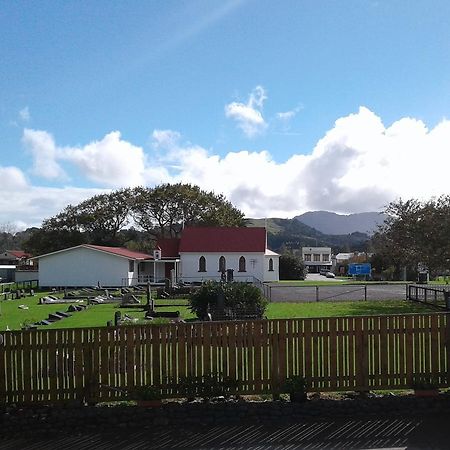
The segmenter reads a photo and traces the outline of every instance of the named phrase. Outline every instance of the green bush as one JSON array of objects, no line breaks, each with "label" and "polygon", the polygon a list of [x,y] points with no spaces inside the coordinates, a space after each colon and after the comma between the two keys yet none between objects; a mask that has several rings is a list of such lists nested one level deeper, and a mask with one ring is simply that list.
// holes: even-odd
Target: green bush
[{"label": "green bush", "polygon": [[267,300],[264,298],[260,289],[252,284],[240,282],[224,283],[213,281],[206,281],[201,287],[191,294],[189,301],[190,309],[201,319],[205,319],[210,312],[217,311],[222,305],[224,309],[224,313],[231,317],[239,318],[240,316],[251,315],[262,317],[267,306]]},{"label": "green bush", "polygon": [[142,386],[137,386],[132,389],[128,394],[128,398],[135,400],[143,400],[147,401],[152,400],[161,400],[161,391],[157,388],[151,385],[144,385]]},{"label": "green bush", "polygon": [[199,397],[206,399],[222,396],[227,397],[236,393],[240,384],[234,379],[228,376],[224,376],[220,373],[211,373],[201,376],[188,376],[170,380],[169,384],[173,393],[179,396],[188,398],[190,400]]}]

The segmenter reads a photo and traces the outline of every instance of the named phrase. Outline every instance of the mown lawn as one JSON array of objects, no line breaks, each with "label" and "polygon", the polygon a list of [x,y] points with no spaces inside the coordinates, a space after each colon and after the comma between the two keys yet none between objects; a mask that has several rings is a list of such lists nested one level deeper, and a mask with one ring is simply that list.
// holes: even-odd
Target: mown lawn
[{"label": "mown lawn", "polygon": [[[400,301],[360,301],[356,302],[324,302],[302,303],[270,303],[266,311],[266,316],[270,319],[310,317],[323,317],[382,314],[395,314],[421,312],[431,312],[436,310],[419,303]],[[24,325],[33,323],[47,318],[49,313],[60,311],[67,311],[69,304],[62,304],[38,305],[38,299],[45,294],[41,293],[32,297],[15,300],[0,301],[0,330],[18,330]],[[143,308],[118,308],[118,304],[104,304],[102,305],[90,305],[86,310],[72,313],[71,317],[55,322],[51,325],[40,327],[45,329],[58,328],[71,328],[105,326],[109,320],[114,320],[115,311],[120,311],[123,317],[126,314],[139,320],[135,323],[149,323],[144,318],[145,312]],[[156,300],[157,311],[179,311],[182,319],[193,320],[197,317],[189,310],[186,299],[176,300]],[[153,319],[152,324],[168,323],[169,319]],[[29,309],[21,309],[18,305],[26,305]]]},{"label": "mown lawn", "polygon": [[275,319],[304,317],[331,317],[361,315],[373,315],[392,314],[415,313],[434,312],[437,310],[420,303],[393,300],[391,301],[364,301],[320,302],[298,303],[269,303],[266,313],[268,318]]},{"label": "mown lawn", "polygon": [[[34,296],[15,300],[0,301],[0,330],[16,330],[27,324],[30,324],[47,318],[49,314],[59,311],[66,312],[70,304],[58,304],[38,305],[39,298],[46,294],[40,293]],[[107,322],[114,319],[115,312],[120,311],[123,317],[126,314],[133,318],[137,318],[139,323],[148,323],[144,318],[145,312],[143,308],[119,308],[117,302],[112,304],[94,305],[90,305],[86,310],[82,311],[69,313],[71,317],[63,319],[52,324],[41,327],[46,329],[57,328],[74,328],[85,327],[106,326]],[[187,309],[187,300],[157,300],[156,305],[164,305],[171,304],[174,306],[164,306],[158,307],[158,311],[180,311],[180,314],[183,319],[192,319],[196,317]],[[151,323],[164,323],[169,321],[162,319],[154,319]],[[22,309],[18,307],[23,304],[29,309]],[[145,298],[141,300],[145,305]]]}]

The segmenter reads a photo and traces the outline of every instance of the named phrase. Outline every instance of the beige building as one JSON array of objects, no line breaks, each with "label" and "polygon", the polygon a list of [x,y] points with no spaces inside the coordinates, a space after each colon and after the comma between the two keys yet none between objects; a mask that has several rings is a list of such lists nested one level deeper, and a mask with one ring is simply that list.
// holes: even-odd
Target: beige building
[{"label": "beige building", "polygon": [[309,273],[320,273],[321,270],[326,271],[331,271],[332,266],[331,253],[331,248],[327,247],[302,247],[302,259],[306,268],[307,268]]}]

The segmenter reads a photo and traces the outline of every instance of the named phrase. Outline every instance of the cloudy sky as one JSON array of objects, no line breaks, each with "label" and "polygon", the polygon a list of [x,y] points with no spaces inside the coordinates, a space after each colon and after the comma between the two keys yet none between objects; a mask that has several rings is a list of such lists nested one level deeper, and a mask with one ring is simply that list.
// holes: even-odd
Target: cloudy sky
[{"label": "cloudy sky", "polygon": [[446,0],[280,0],[184,0],[108,2],[110,1],[3,2],[0,8],[0,224],[13,224],[19,228],[40,224],[42,220],[97,193],[121,187],[187,181],[225,195],[249,217],[292,217],[308,210],[326,210],[344,213],[380,210],[390,201],[400,198],[427,198],[450,192],[450,26],[450,3]]}]

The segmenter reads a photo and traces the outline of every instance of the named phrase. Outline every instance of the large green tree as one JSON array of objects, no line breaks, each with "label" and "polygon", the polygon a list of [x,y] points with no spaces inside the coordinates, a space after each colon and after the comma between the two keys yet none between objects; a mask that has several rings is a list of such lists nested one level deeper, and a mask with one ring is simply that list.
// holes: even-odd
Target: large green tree
[{"label": "large green tree", "polygon": [[232,205],[224,196],[203,190],[194,185],[177,183],[179,184],[163,184],[153,188],[139,187],[134,189],[133,219],[142,229],[155,236],[172,237],[178,236],[183,226],[244,226],[244,214]]},{"label": "large green tree", "polygon": [[[37,255],[84,243],[103,245],[125,245],[128,241],[133,248],[147,251],[152,246],[151,241],[158,237],[176,237],[183,226],[244,226],[244,215],[221,195],[202,190],[198,186],[178,183],[173,185],[163,184],[152,188],[142,187],[122,189],[94,196],[76,205],[69,205],[57,215],[43,221],[42,228],[34,230],[31,236],[24,244],[24,248],[33,254]],[[143,240],[137,229],[131,234],[125,230],[132,220],[148,235],[147,241]]]},{"label": "large green tree", "polygon": [[[409,273],[414,273],[420,264],[426,266],[432,275],[444,272],[450,269],[450,196],[446,195],[423,202],[416,199],[411,199],[406,201],[400,200],[390,203],[385,210],[388,217],[373,238],[373,244],[380,266],[392,266],[398,274],[401,267],[405,267]],[[382,270],[389,267],[381,267]]]}]

